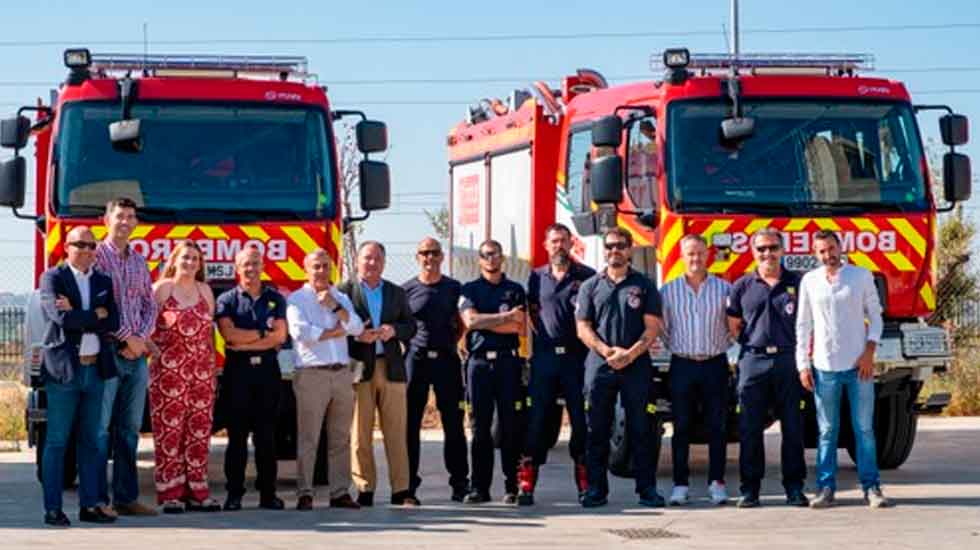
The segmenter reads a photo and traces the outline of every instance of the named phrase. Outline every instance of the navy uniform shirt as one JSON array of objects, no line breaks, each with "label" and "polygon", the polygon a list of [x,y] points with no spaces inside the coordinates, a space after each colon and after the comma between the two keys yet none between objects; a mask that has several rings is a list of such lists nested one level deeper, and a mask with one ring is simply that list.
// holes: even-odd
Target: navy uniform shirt
[{"label": "navy uniform shirt", "polygon": [[231,318],[234,327],[245,330],[259,330],[270,331],[273,327],[273,320],[286,318],[286,300],[274,287],[263,285],[259,297],[255,299],[244,289],[239,284],[234,287],[218,296],[216,303],[215,321],[222,318]]},{"label": "navy uniform shirt", "polygon": [[[459,302],[459,311],[474,309],[481,314],[493,314],[505,312],[526,305],[525,291],[518,283],[508,280],[504,274],[499,284],[493,284],[483,277],[478,278],[463,285]],[[470,353],[503,350],[517,350],[519,346],[519,336],[515,334],[500,334],[487,330],[472,330],[467,333],[466,340],[467,349]]]},{"label": "navy uniform shirt", "polygon": [[534,270],[529,276],[527,288],[527,299],[535,332],[533,339],[536,350],[547,347],[553,348],[560,346],[569,348],[569,352],[576,351],[585,352],[584,346],[577,337],[574,314],[578,293],[583,282],[596,274],[595,270],[582,264],[572,261],[565,275],[559,282],[552,273],[550,265],[545,265]]},{"label": "navy uniform shirt", "polygon": [[461,284],[453,278],[442,276],[440,280],[433,284],[423,283],[416,277],[405,282],[402,286],[406,292],[410,309],[416,321],[417,330],[411,342],[411,346],[418,349],[433,349],[454,351],[459,328],[459,322],[457,306],[461,295]]},{"label": "navy uniform shirt", "polygon": [[[589,320],[598,336],[607,346],[616,346],[627,349],[631,347],[639,340],[646,328],[643,318],[646,314],[662,317],[662,305],[660,293],[651,280],[641,273],[631,268],[620,283],[616,283],[603,271],[584,282],[579,291],[575,315],[576,320]],[[586,360],[586,367],[593,367],[605,364],[605,359],[591,349]],[[634,363],[649,363],[649,355],[644,353]]]},{"label": "navy uniform shirt", "polygon": [[782,268],[779,282],[771,288],[756,271],[742,276],[733,286],[729,295],[726,313],[731,317],[743,319],[742,330],[738,337],[738,344],[754,348],[778,347],[779,351],[794,350],[796,342],[795,332],[796,312],[800,275],[792,271]]}]

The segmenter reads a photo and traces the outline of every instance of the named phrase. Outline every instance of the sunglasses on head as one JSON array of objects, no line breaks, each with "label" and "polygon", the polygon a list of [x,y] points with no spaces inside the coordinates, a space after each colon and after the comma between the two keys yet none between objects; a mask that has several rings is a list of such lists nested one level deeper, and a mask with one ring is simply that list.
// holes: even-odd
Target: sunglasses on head
[{"label": "sunglasses on head", "polygon": [[604,243],[605,250],[625,250],[630,246],[624,241],[619,241],[615,242]]},{"label": "sunglasses on head", "polygon": [[430,249],[428,250],[418,250],[417,253],[418,255],[426,257],[437,257],[443,255],[441,250]]},{"label": "sunglasses on head", "polygon": [[72,246],[80,249],[84,249],[95,250],[97,246],[97,242],[79,241],[68,242],[68,246]]},{"label": "sunglasses on head", "polygon": [[755,246],[755,250],[760,253],[767,252],[776,252],[780,250],[782,246],[774,244],[775,245],[765,245]]}]

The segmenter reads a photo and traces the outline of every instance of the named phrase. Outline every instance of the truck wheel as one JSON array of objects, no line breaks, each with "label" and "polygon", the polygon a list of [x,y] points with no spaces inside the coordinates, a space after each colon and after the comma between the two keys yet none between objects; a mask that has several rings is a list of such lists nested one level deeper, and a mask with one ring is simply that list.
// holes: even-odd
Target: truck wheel
[{"label": "truck wheel", "polygon": [[[610,472],[617,477],[634,478],[633,459],[633,454],[630,441],[626,430],[625,411],[617,399],[611,437],[610,438],[610,450],[608,468]],[[655,464],[659,464],[659,457],[661,449],[663,433],[663,421],[661,415],[651,415],[651,432],[649,438],[652,447],[651,451]]]},{"label": "truck wheel", "polygon": [[[877,400],[874,421],[878,467],[883,470],[894,469],[899,467],[906,461],[912,450],[917,430],[918,416],[910,405],[911,393],[906,389]],[[851,435],[846,442],[846,447],[849,455],[856,465],[856,443],[851,429]]]}]

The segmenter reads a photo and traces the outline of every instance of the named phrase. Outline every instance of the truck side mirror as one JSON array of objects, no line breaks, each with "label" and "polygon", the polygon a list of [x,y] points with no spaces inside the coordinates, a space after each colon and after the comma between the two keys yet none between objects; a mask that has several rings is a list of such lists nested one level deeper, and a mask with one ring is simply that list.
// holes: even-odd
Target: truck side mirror
[{"label": "truck side mirror", "polygon": [[963,202],[968,200],[972,194],[970,158],[966,155],[958,153],[946,153],[943,158],[943,178],[945,199],[949,202]]},{"label": "truck side mirror", "polygon": [[591,175],[590,188],[591,200],[599,204],[610,204],[615,205],[621,202],[623,190],[622,183],[622,159],[617,155],[609,155],[591,161]]},{"label": "truck side mirror", "polygon": [[939,120],[942,141],[945,145],[952,146],[957,146],[966,144],[969,140],[968,133],[968,119],[965,115],[951,114],[942,116]]},{"label": "truck side mirror", "polygon": [[359,163],[360,206],[362,211],[367,212],[386,209],[390,206],[390,174],[388,164],[380,161],[364,160]]},{"label": "truck side mirror", "polygon": [[0,163],[0,206],[10,207],[16,209],[23,207],[25,202],[26,168],[26,160],[22,156],[17,156]]},{"label": "truck side mirror", "polygon": [[140,119],[127,119],[109,123],[109,129],[110,138],[113,149],[120,152],[136,153],[140,152],[142,148],[140,124]]},{"label": "truck side mirror", "polygon": [[30,135],[30,120],[26,117],[22,116],[18,116],[10,119],[5,119],[0,122],[0,146],[6,148],[21,149],[26,146]]},{"label": "truck side mirror", "polygon": [[592,145],[595,147],[606,147],[617,148],[620,146],[622,138],[622,121],[618,116],[612,115],[603,117],[595,121],[592,126]]},{"label": "truck side mirror", "polygon": [[356,138],[359,151],[364,154],[379,152],[386,150],[388,146],[387,131],[386,126],[383,122],[371,120],[361,120],[355,127]]}]

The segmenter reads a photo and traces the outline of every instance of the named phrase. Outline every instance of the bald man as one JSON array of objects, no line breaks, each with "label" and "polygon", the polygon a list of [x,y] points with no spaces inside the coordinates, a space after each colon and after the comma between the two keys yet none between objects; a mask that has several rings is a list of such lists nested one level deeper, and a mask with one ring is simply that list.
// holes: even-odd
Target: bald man
[{"label": "bald man", "polygon": [[215,318],[226,345],[226,356],[221,386],[228,419],[228,446],[226,450],[224,467],[227,483],[227,497],[224,510],[240,511],[245,490],[245,473],[248,456],[247,440],[252,432],[257,474],[255,485],[260,494],[259,507],[279,511],[285,506],[276,494],[277,465],[275,428],[279,403],[281,375],[277,357],[278,350],[286,340],[286,300],[275,288],[262,282],[263,258],[259,248],[250,246],[242,249],[234,258],[239,284],[217,298]]},{"label": "bald man", "polygon": [[355,399],[347,336],[361,336],[364,327],[349,298],[333,285],[330,278],[331,258],[323,249],[315,249],[303,259],[307,282],[303,287],[290,294],[287,309],[288,328],[296,354],[293,384],[297,414],[297,510],[313,510],[315,461],[322,426],[326,424],[327,450],[327,475],[330,507],[356,509],[360,507],[348,493],[351,482],[351,450],[350,435]]},{"label": "bald man", "polygon": [[42,314],[46,325],[43,356],[43,378],[47,401],[47,427],[41,472],[44,495],[45,523],[55,527],[68,527],[70,522],[62,510],[62,496],[65,452],[73,424],[78,423],[79,491],[79,521],[111,524],[116,518],[104,512],[98,505],[99,468],[106,469],[106,456],[99,452],[98,442],[105,380],[116,377],[114,349],[110,334],[119,329],[119,319],[110,278],[94,270],[96,241],[88,227],[78,226],[67,233],[65,240],[66,263],[48,269],[41,277],[40,288]]}]

